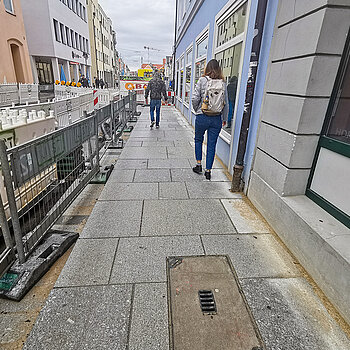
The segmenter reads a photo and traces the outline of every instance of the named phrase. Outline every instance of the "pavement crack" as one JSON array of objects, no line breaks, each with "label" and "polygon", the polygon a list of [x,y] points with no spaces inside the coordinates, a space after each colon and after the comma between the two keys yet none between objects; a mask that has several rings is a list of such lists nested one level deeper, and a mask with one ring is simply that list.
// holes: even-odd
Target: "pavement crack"
[{"label": "pavement crack", "polygon": [[111,268],[109,277],[108,281],[108,285],[110,283],[112,275],[112,273],[115,261],[118,250],[120,239],[118,239],[118,240],[115,252],[113,259],[112,265]]},{"label": "pavement crack", "polygon": [[[144,212],[144,208],[145,200],[142,200],[141,216],[140,221],[139,235],[141,238],[142,228],[142,224]],[[157,184],[158,188],[158,199],[159,197],[159,184]]]}]

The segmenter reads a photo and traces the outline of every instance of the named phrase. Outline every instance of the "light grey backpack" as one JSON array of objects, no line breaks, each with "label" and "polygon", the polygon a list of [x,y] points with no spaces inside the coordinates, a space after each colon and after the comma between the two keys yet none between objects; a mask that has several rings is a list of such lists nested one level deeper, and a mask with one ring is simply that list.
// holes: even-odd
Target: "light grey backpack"
[{"label": "light grey backpack", "polygon": [[222,79],[212,79],[206,76],[208,81],[201,109],[203,113],[209,116],[215,116],[221,114],[222,111],[225,105],[225,85]]}]

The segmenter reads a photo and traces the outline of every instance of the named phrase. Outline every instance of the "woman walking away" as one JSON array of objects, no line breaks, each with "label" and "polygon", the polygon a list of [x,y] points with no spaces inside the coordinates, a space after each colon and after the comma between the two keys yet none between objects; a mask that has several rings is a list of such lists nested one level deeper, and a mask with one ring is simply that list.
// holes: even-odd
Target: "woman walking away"
[{"label": "woman walking away", "polygon": [[217,60],[213,59],[208,62],[203,75],[197,82],[192,98],[192,105],[195,111],[196,116],[195,125],[195,155],[197,163],[193,170],[195,173],[202,174],[202,147],[205,131],[207,132],[207,146],[206,163],[205,178],[211,180],[211,171],[214,160],[217,141],[222,125],[225,125],[228,113],[228,103],[226,87],[221,69]]}]

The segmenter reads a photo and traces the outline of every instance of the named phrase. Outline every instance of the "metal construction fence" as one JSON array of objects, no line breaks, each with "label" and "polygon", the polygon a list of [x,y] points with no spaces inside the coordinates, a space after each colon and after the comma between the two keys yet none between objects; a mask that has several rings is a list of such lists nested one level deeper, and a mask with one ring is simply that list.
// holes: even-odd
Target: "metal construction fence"
[{"label": "metal construction fence", "polygon": [[0,139],[0,154],[1,170],[6,190],[6,198],[0,198],[0,222],[1,226],[0,245],[0,276],[12,263],[16,258],[16,253],[20,263],[24,262],[64,211],[95,175],[100,171],[100,157],[102,148],[108,148],[110,144],[117,141],[126,125],[136,113],[136,93],[131,93],[118,101],[113,101],[109,104],[89,114],[85,114],[84,118],[68,126],[55,131],[26,143],[7,149],[4,141]]}]

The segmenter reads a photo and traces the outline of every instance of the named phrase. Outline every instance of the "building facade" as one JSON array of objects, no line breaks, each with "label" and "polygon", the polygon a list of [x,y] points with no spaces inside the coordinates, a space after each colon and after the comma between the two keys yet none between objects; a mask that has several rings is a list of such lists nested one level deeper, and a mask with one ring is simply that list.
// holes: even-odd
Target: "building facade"
[{"label": "building facade", "polygon": [[0,2],[0,55],[1,59],[0,70],[0,83],[32,83],[33,81],[32,73],[29,55],[25,30],[23,21],[22,10],[20,0],[8,0]]},{"label": "building facade", "polygon": [[82,75],[86,76],[91,82],[91,67],[90,44],[88,25],[88,19],[86,7],[86,0],[22,0],[23,15],[28,41],[29,52],[31,59],[31,63],[34,77],[34,81],[40,84],[52,84],[57,80],[78,81]]},{"label": "building facade", "polygon": [[[350,239],[349,173],[350,167],[350,116],[349,112],[350,60],[350,3],[346,0],[318,0],[312,1],[268,0],[265,13],[260,53],[257,68],[247,141],[243,162],[244,169],[241,178],[245,192],[287,246],[306,269],[346,320],[350,322],[350,257],[349,253]],[[234,167],[236,163],[242,124],[246,110],[253,67],[252,60],[259,9],[263,1],[219,0],[215,1],[203,0],[177,0],[177,14],[175,51],[176,106],[193,126],[195,119],[191,105],[192,91],[206,64],[212,58],[216,58],[221,65],[227,84],[235,80],[235,93],[230,102],[232,114],[231,122],[221,131],[217,146],[217,154],[231,174],[235,175]]]},{"label": "building facade", "polygon": [[103,80],[109,87],[113,87],[115,83],[114,72],[115,57],[114,52],[114,39],[112,23],[111,19],[106,14],[97,0],[88,0],[87,8],[88,10],[89,26],[89,30],[91,38],[90,50],[93,52],[92,56],[92,78],[96,77]]},{"label": "building facade", "polygon": [[[203,73],[206,63],[214,57],[218,60],[222,68],[226,83],[235,82],[235,94],[231,98],[230,114],[228,123],[222,130],[219,137],[216,153],[232,174],[238,147],[239,133],[243,115],[251,52],[258,1],[238,0],[220,0],[216,1],[200,0],[195,1],[183,0],[177,0],[177,6],[175,56],[176,105],[193,126],[196,119],[191,104],[191,99],[195,84]],[[259,113],[267,68],[267,61],[271,44],[275,17],[278,0],[270,0],[267,5],[265,23],[263,33],[257,81],[252,116],[251,127],[247,145],[246,162],[253,158],[255,141],[259,118]],[[244,171],[245,181],[250,171],[250,165]]]}]

